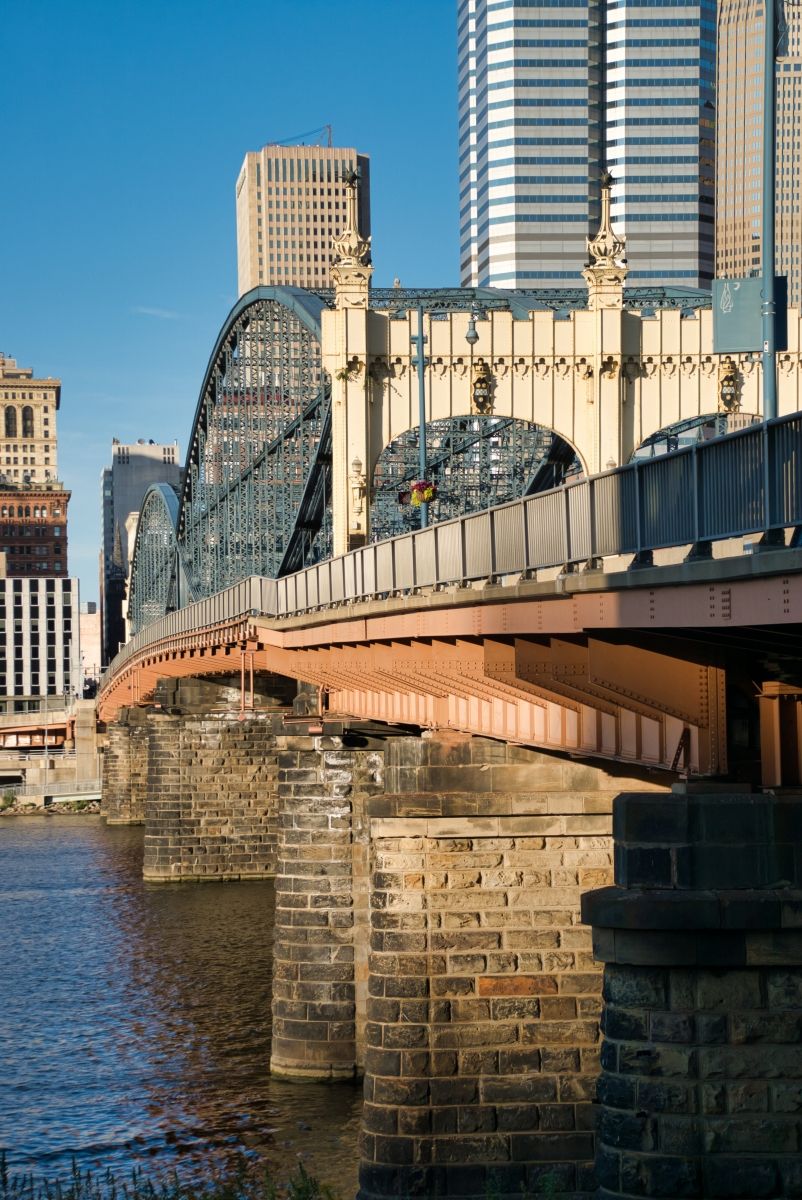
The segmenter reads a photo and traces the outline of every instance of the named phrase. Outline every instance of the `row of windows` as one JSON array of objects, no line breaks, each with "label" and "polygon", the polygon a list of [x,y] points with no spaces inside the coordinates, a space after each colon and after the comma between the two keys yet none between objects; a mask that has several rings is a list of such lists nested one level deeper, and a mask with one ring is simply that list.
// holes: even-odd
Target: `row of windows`
[{"label": "row of windows", "polygon": [[504,42],[494,43],[488,47],[489,50],[496,51],[521,48],[556,47],[586,47],[586,38],[515,38]]},{"label": "row of windows", "polygon": [[37,526],[31,525],[0,525],[0,535],[11,537],[35,538],[39,539],[49,537],[52,531],[53,536],[60,537],[62,531],[61,526],[38,525]]},{"label": "row of windows", "polygon": [[[20,517],[46,518],[48,515],[48,508],[47,504],[40,505],[7,505],[5,504],[0,507],[0,516],[6,518],[15,516]],[[61,516],[61,508],[60,504],[56,504],[53,508],[52,515],[56,517]]]},{"label": "row of windows", "polygon": [[[12,438],[17,436],[18,420],[17,408],[11,406],[6,406],[4,414],[5,438]],[[35,437],[33,408],[27,405],[22,408],[22,438],[28,438]]]},{"label": "row of windows", "polygon": [[[267,158],[265,163],[267,182],[296,182],[315,182],[319,181],[336,182],[343,181],[353,168],[353,165],[345,160],[334,159],[282,158]],[[256,161],[256,176],[257,186],[261,186],[261,163]]]},{"label": "row of windows", "polygon": [[509,28],[563,28],[568,27],[577,28],[587,28],[589,23],[587,19],[577,18],[550,18],[528,19],[499,22],[488,22],[488,32],[492,33],[498,30]]},{"label": "row of windows", "polygon": [[[611,23],[613,31],[622,30],[633,28],[678,27],[687,28],[690,23],[687,17],[678,18],[660,17],[659,23],[653,18],[629,18],[619,21],[614,16]],[[715,22],[702,20],[692,22],[695,28],[700,28],[714,34],[717,32]]]},{"label": "row of windows", "polygon": [[[561,79],[539,78],[531,79],[511,78],[489,83],[486,87],[488,91],[516,88],[572,88],[586,91],[588,86],[587,78],[579,76],[574,79]],[[567,67],[579,67],[583,65],[582,60],[572,60],[564,64]],[[497,102],[489,107],[499,107]],[[539,101],[529,101],[529,103],[539,103]]]},{"label": "row of windows", "polygon": [[[709,51],[715,55],[716,49],[716,42],[695,38],[624,38],[608,43],[608,49],[624,49],[656,47],[700,47]],[[618,26],[616,32],[624,27]]]}]

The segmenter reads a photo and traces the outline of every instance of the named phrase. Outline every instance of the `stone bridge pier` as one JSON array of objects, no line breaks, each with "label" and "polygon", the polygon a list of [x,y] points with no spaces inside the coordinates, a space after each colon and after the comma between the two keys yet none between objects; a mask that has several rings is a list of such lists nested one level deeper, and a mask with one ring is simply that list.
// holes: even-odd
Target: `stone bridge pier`
[{"label": "stone bridge pier", "polygon": [[390,1197],[518,1198],[525,1189],[574,1198],[592,1196],[594,1147],[592,1098],[599,1069],[601,970],[592,957],[590,930],[580,924],[580,895],[612,880],[611,814],[613,797],[624,787],[649,788],[651,784],[501,742],[456,735],[357,737],[326,721],[323,731],[288,738],[278,753],[279,830],[272,1070],[297,1079],[364,1077],[365,1095],[361,1152],[360,1200]]},{"label": "stone bridge pier", "polygon": [[193,680],[174,682],[162,689],[158,706],[126,709],[109,729],[103,767],[103,792],[101,811],[109,824],[141,824],[145,825],[143,877],[152,882],[179,882],[209,880],[260,879],[273,876],[276,870],[278,745],[283,716],[291,711],[290,689],[273,704],[263,702],[257,710],[240,710],[240,689]]}]

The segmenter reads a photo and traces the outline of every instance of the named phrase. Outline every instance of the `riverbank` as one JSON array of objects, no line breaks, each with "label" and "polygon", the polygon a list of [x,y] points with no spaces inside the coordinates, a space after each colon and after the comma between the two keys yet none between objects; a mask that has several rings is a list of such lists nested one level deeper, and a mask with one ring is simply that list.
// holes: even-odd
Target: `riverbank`
[{"label": "riverbank", "polygon": [[24,798],[0,798],[0,817],[33,816],[98,815],[100,811],[100,799],[89,800],[80,798],[70,801],[55,801],[48,805],[27,802]]}]

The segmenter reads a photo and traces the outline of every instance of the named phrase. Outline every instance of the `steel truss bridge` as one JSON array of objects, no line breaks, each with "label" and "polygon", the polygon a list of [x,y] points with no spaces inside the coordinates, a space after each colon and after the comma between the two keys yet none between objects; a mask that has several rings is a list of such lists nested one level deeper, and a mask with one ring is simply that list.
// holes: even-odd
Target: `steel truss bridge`
[{"label": "steel truss bridge", "polygon": [[[180,492],[161,484],[150,489],[142,505],[134,551],[128,601],[129,628],[134,635],[166,614],[251,576],[279,578],[331,556],[331,388],[321,362],[321,311],[334,303],[334,292],[262,287],[245,295],[232,310],[213,348],[200,389]],[[554,486],[579,469],[572,449],[549,430],[515,419],[476,415],[432,422],[427,429],[428,461],[439,495],[431,511],[434,521],[457,517]],[[523,318],[535,308],[565,315],[588,304],[586,289],[503,291],[488,289],[395,289],[371,291],[371,307],[401,315],[421,303],[434,320],[460,309],[478,313],[500,308]],[[400,502],[418,476],[418,430],[413,428],[386,447],[369,487],[374,539],[385,539],[415,528],[416,510]],[[624,304],[645,313],[654,308],[698,309],[710,303],[706,293],[680,289],[629,289]]]}]

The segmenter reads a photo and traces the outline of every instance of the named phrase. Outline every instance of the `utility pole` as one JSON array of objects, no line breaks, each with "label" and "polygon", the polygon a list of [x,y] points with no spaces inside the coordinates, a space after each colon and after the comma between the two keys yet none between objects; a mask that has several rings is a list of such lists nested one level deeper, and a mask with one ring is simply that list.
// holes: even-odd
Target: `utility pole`
[{"label": "utility pole", "polygon": [[[425,385],[425,370],[426,362],[424,348],[427,339],[423,334],[423,325],[424,313],[423,304],[418,304],[417,309],[417,333],[413,341],[416,348],[416,366],[418,377],[419,418],[419,472],[421,481],[426,481],[427,463],[426,430]],[[426,528],[428,524],[428,503],[424,501],[420,504],[421,528]]]},{"label": "utility pole", "polygon": [[762,271],[762,337],[763,411],[765,421],[777,418],[776,359],[775,248],[776,190],[776,0],[763,0],[764,6],[763,116],[762,186],[762,240],[761,249]]}]

